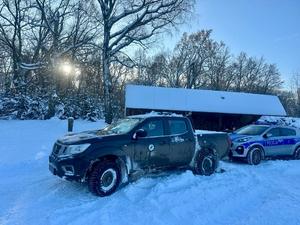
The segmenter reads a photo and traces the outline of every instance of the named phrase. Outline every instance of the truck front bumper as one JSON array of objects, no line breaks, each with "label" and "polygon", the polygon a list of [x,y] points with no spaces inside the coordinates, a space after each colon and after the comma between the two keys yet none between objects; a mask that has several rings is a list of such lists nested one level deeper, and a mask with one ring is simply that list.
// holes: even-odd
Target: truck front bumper
[{"label": "truck front bumper", "polygon": [[89,162],[78,158],[68,157],[70,158],[60,158],[52,154],[52,155],[49,156],[49,169],[52,174],[71,181],[83,181],[85,177],[86,173],[87,170],[89,166]]}]

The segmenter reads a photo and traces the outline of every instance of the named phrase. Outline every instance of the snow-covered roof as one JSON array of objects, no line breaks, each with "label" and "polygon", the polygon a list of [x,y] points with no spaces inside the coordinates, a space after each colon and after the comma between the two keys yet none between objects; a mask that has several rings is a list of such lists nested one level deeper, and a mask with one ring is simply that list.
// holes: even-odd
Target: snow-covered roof
[{"label": "snow-covered roof", "polygon": [[251,94],[247,93],[219,91],[177,88],[169,88],[135,85],[127,85],[126,88],[126,103],[125,101],[126,108],[159,110],[204,112],[221,113],[236,114],[259,115],[286,116],[286,112],[277,96],[271,95]]},{"label": "snow-covered roof", "polygon": [[267,116],[262,116],[257,122],[257,124],[267,124],[283,126],[294,127],[300,129],[300,118],[292,117],[285,117]]}]

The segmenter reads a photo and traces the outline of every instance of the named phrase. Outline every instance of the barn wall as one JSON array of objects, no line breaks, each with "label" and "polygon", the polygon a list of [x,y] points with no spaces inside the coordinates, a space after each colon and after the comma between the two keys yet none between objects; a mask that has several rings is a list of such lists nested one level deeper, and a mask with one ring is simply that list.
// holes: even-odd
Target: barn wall
[{"label": "barn wall", "polygon": [[193,113],[182,111],[173,111],[163,110],[141,109],[134,109],[126,108],[126,116],[141,114],[148,113],[152,111],[161,112],[171,112],[188,116],[190,119],[195,129],[209,130],[218,131],[231,131],[252,123],[258,120],[261,115],[251,115],[233,114],[213,113],[191,112]]},{"label": "barn wall", "polygon": [[233,114],[211,113],[192,113],[191,119],[194,127],[196,129],[210,130],[221,131],[231,131],[252,123],[256,121],[260,118],[260,115],[249,115]]}]

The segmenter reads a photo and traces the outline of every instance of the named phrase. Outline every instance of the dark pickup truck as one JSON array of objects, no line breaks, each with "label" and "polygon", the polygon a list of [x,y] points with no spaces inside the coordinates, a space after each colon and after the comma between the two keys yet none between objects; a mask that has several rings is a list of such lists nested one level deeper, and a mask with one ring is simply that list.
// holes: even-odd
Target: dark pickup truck
[{"label": "dark pickup truck", "polygon": [[195,133],[188,118],[182,116],[168,115],[153,115],[141,115],[129,117],[121,120],[100,130],[69,134],[57,140],[49,157],[49,169],[53,174],[68,180],[83,181],[87,181],[90,191],[96,195],[101,196],[106,196],[115,192],[121,183],[126,183],[137,179],[144,174],[177,168],[182,168],[191,169],[195,174],[206,175],[211,175],[216,169],[219,161],[222,157],[227,156],[230,146],[230,139],[226,133]]}]

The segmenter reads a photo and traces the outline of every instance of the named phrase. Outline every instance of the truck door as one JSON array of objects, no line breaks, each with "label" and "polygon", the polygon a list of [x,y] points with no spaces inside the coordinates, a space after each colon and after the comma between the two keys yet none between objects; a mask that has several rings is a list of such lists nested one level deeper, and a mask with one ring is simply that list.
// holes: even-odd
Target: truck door
[{"label": "truck door", "polygon": [[170,118],[167,123],[168,127],[168,132],[170,135],[170,161],[172,165],[178,166],[183,165],[187,165],[192,159],[195,150],[195,146],[193,134],[188,130],[188,125],[186,124],[186,120],[182,118]]},{"label": "truck door", "polygon": [[141,167],[164,167],[169,165],[170,146],[168,139],[165,134],[165,130],[163,120],[158,118],[158,119],[151,120],[147,122],[140,128],[147,132],[147,136],[143,138],[139,138],[135,143],[135,157],[136,161],[140,163]]}]

